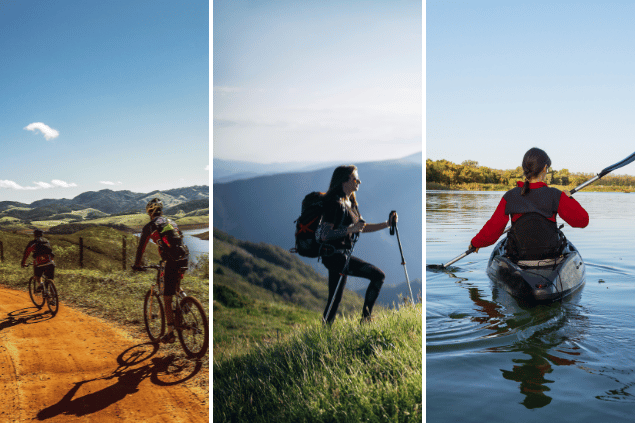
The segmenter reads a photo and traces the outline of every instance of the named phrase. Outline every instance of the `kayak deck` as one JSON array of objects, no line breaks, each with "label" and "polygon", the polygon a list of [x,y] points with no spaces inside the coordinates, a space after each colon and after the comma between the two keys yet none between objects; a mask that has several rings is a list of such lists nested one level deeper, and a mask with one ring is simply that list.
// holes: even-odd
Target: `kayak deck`
[{"label": "kayak deck", "polygon": [[550,302],[559,300],[571,294],[584,285],[585,281],[585,265],[578,251],[572,244],[568,241],[561,257],[553,259],[514,262],[504,255],[506,239],[502,239],[496,246],[490,257],[487,270],[488,275],[492,281],[499,284],[502,288],[514,297],[534,302]]}]

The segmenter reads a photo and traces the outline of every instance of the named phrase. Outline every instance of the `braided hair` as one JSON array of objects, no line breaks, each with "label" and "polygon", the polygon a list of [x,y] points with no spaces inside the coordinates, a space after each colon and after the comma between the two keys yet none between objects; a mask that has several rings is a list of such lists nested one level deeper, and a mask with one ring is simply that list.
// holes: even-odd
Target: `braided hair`
[{"label": "braided hair", "polygon": [[525,196],[530,191],[529,180],[537,177],[541,173],[545,166],[550,167],[551,165],[551,161],[547,153],[540,149],[534,147],[527,151],[524,156],[522,163],[523,172],[526,179],[521,191],[521,195]]}]

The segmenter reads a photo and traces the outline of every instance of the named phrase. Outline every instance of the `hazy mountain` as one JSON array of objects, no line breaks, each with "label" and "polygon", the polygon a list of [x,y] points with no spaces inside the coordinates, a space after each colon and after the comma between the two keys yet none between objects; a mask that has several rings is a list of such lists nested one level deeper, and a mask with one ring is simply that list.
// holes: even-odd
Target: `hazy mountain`
[{"label": "hazy mountain", "polygon": [[137,193],[125,190],[115,191],[108,189],[85,192],[71,199],[46,199],[38,200],[30,204],[26,204],[14,202],[0,202],[0,217],[5,216],[13,217],[23,220],[36,220],[49,218],[52,216],[70,212],[76,210],[92,209],[109,214],[115,214],[130,211],[144,211],[148,201],[155,197],[161,198],[166,209],[190,202],[197,202],[184,207],[191,211],[194,204],[208,207],[209,193],[209,186],[194,186],[163,191],[154,191],[150,193]]},{"label": "hazy mountain", "polygon": [[[383,285],[376,303],[385,307],[391,308],[394,304],[398,304],[402,303],[402,298],[410,298],[410,291],[406,281],[401,284],[395,286]],[[410,286],[415,302],[420,302],[419,298],[423,298],[423,289],[421,279],[410,280]],[[366,287],[359,289],[355,289],[355,291],[360,297],[364,298],[366,290]]]},{"label": "hazy mountain", "polygon": [[237,180],[247,179],[258,176],[291,172],[307,171],[330,167],[335,163],[313,162],[300,162],[274,163],[266,164],[243,161],[233,161],[213,158],[213,183],[225,183]]},{"label": "hazy mountain", "polygon": [[[331,162],[298,162],[265,164],[245,161],[236,161],[219,159],[215,158],[213,161],[213,183],[225,183],[252,178],[259,176],[293,172],[296,173],[335,167],[343,163],[333,161]],[[422,159],[423,153],[419,152],[401,159],[407,161],[422,164]]]},{"label": "hazy mountain", "polygon": [[[290,173],[264,176],[221,184],[213,184],[213,219],[215,227],[237,238],[253,242],[264,242],[288,249],[294,246],[295,221],[300,213],[302,198],[311,191],[326,191],[334,168],[329,168],[308,172]],[[422,278],[422,165],[408,160],[387,161],[357,164],[361,184],[357,197],[362,215],[368,223],[377,223],[386,221],[391,210],[397,210],[399,217],[398,225],[409,276],[413,279]],[[386,285],[393,285],[405,282],[396,236],[390,236],[387,230],[361,235],[353,254],[381,268],[387,274]],[[302,259],[312,265],[323,275],[326,271],[324,266],[315,259]]]},{"label": "hazy mountain", "polygon": [[409,161],[420,164],[422,164],[423,160],[423,153],[421,152],[408,156],[403,158],[402,160]]}]

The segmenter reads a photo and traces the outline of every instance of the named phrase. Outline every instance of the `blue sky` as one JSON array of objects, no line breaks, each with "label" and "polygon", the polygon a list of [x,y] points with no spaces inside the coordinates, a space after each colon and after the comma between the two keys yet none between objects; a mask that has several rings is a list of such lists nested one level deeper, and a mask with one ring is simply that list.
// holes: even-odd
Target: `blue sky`
[{"label": "blue sky", "polygon": [[0,1],[0,109],[2,113],[0,120],[0,200],[29,202],[44,198],[71,198],[83,192],[107,188],[143,192],[209,183],[209,5],[207,1],[117,0],[103,2],[76,0],[27,1]]},{"label": "blue sky", "polygon": [[[426,157],[434,160],[445,159],[458,163],[467,160],[477,160],[481,165],[508,170],[520,166],[525,151],[534,146],[544,149],[550,156],[554,169],[568,169],[574,172],[596,173],[635,152],[635,84],[635,1],[490,1],[456,2],[428,0],[426,8],[427,65],[426,86]],[[635,175],[635,165],[629,165],[615,173]]]},{"label": "blue sky", "polygon": [[276,1],[214,0],[213,113],[214,120],[213,153],[215,158],[251,161],[260,163],[340,160],[354,163],[400,157],[422,151],[422,4],[420,0],[372,1]]}]

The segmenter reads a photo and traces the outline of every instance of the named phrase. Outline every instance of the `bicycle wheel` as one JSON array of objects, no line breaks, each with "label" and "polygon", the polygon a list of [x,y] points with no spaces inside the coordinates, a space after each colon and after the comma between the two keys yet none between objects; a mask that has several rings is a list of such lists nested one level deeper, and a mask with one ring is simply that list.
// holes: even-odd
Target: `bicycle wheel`
[{"label": "bicycle wheel", "polygon": [[189,357],[200,358],[204,356],[208,349],[209,342],[208,325],[207,317],[203,308],[199,301],[192,297],[184,297],[180,303],[180,311],[176,317],[177,321],[176,328],[180,342],[184,350]]},{"label": "bicycle wheel", "polygon": [[40,284],[36,280],[33,275],[29,280],[28,284],[29,294],[31,299],[33,303],[39,310],[44,304],[45,299],[41,290],[37,293],[36,290]]},{"label": "bicycle wheel", "polygon": [[55,316],[59,309],[59,303],[58,294],[54,283],[49,280],[45,280],[45,284],[47,292],[46,294],[47,304],[49,309],[53,316]]},{"label": "bicycle wheel", "polygon": [[159,297],[156,292],[149,290],[145,296],[144,305],[144,317],[146,330],[152,342],[157,342],[165,332],[165,317],[163,308]]}]

